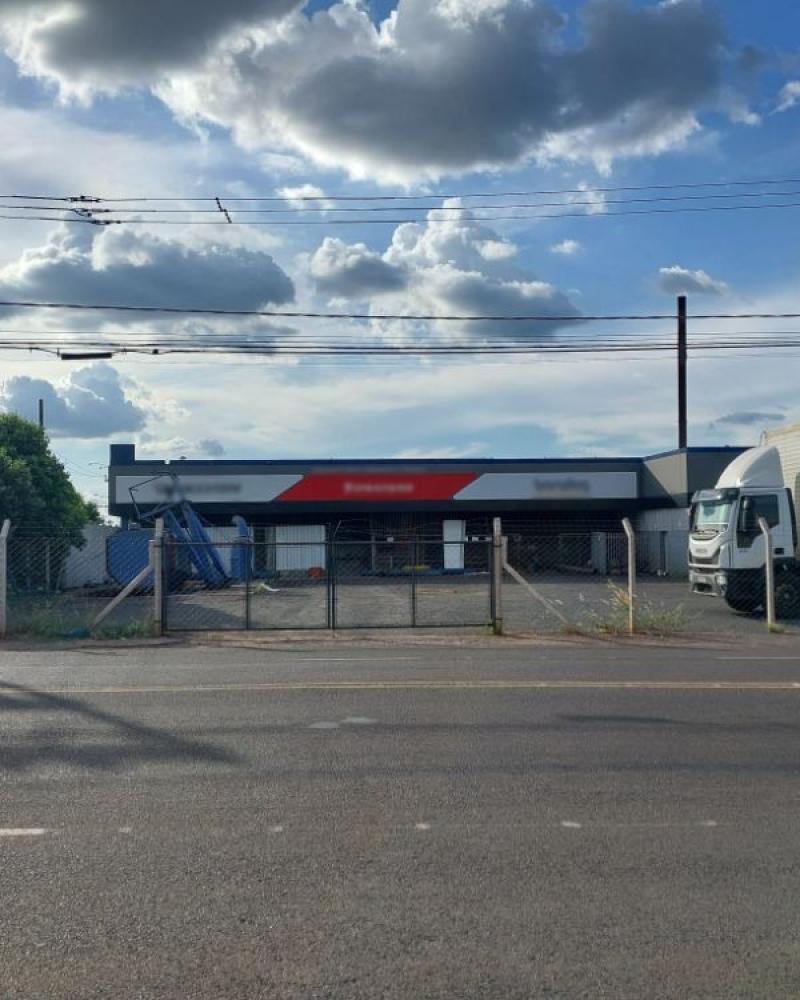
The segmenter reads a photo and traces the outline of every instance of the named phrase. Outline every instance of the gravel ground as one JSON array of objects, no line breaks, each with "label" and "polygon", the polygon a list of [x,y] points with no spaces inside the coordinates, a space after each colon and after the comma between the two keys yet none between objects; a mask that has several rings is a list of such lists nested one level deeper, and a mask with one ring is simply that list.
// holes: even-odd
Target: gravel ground
[{"label": "gravel ground", "polygon": [[[413,586],[410,578],[390,577],[338,584],[335,589],[335,620],[338,629],[487,626],[491,619],[489,575],[459,577],[420,577]],[[244,630],[248,621],[254,630],[327,629],[330,613],[330,596],[326,582],[303,581],[270,587],[257,582],[248,597],[242,585],[216,591],[190,590],[166,597],[166,622],[170,632]],[[626,585],[624,579],[575,574],[529,576],[539,598],[507,576],[503,589],[503,622],[507,633],[561,634],[577,631],[614,630],[625,626],[628,614],[613,595]],[[640,622],[666,634],[757,636],[766,630],[763,615],[736,615],[719,599],[690,593],[687,581],[641,577],[638,584]],[[111,595],[73,592],[49,597],[38,596],[11,605],[9,619],[10,633],[19,632],[23,622],[34,622],[37,634],[64,635],[89,627],[99,611],[108,603]],[[152,619],[152,595],[128,597],[103,624],[109,635],[141,632]],[[790,632],[798,623],[782,623]]]}]

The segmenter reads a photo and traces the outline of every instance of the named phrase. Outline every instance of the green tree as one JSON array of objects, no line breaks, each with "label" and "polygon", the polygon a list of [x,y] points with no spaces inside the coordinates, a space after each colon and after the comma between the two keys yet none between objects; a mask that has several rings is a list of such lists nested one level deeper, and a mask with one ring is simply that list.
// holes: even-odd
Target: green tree
[{"label": "green tree", "polygon": [[13,414],[0,414],[0,523],[8,517],[16,529],[34,529],[39,533],[62,537],[74,544],[81,544],[83,527],[88,523],[100,520],[96,505],[84,500],[72,484],[64,467],[50,450],[47,436],[39,426]]}]

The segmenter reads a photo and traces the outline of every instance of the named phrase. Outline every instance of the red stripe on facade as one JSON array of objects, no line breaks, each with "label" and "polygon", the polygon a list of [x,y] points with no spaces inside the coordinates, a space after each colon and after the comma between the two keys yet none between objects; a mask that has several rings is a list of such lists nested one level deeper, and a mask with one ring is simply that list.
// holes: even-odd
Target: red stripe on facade
[{"label": "red stripe on facade", "polygon": [[387,503],[451,500],[455,494],[479,477],[474,473],[385,474],[353,473],[349,474],[311,474],[275,499],[279,502],[346,502]]}]

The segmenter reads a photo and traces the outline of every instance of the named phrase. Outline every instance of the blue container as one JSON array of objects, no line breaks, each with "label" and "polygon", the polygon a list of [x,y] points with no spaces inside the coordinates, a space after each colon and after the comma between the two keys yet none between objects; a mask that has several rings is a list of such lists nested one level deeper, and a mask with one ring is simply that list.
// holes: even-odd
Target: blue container
[{"label": "blue container", "polygon": [[[129,583],[149,564],[149,544],[154,532],[145,530],[132,530],[120,532],[108,538],[106,552],[108,573],[116,583],[123,587]],[[152,573],[141,584],[142,588],[153,587]]]}]

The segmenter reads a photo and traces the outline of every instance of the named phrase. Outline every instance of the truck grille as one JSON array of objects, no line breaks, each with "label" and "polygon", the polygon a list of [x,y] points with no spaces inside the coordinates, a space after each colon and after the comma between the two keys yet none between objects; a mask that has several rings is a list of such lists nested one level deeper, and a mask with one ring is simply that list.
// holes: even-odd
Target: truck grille
[{"label": "truck grille", "polygon": [[707,557],[695,556],[691,558],[691,565],[695,566],[712,567],[718,567],[718,559],[716,556],[712,557]]}]

